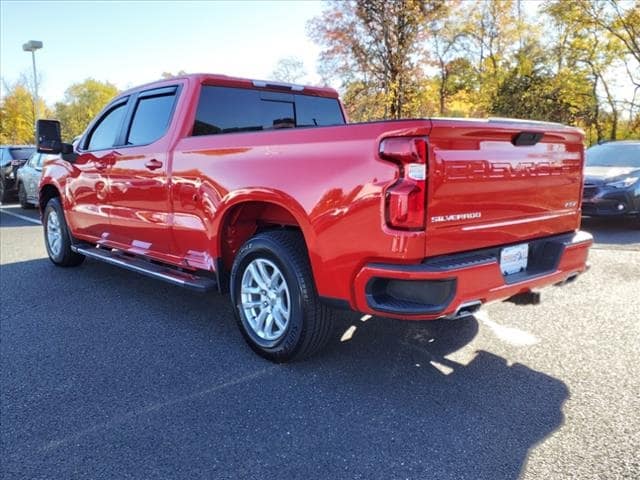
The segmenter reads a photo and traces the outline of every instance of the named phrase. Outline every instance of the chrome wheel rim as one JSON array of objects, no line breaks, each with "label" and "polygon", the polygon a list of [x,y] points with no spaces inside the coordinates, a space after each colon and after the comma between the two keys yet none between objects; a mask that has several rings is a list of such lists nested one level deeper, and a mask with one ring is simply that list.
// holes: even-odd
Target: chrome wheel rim
[{"label": "chrome wheel rim", "polygon": [[241,306],[248,324],[253,333],[261,339],[267,341],[275,341],[279,339],[285,334],[289,321],[291,309],[290,295],[287,283],[280,269],[271,261],[261,258],[257,258],[250,262],[244,270],[241,285]]},{"label": "chrome wheel rim", "polygon": [[50,250],[53,256],[58,256],[61,250],[62,238],[59,218],[57,212],[51,210],[47,218],[47,242]]}]

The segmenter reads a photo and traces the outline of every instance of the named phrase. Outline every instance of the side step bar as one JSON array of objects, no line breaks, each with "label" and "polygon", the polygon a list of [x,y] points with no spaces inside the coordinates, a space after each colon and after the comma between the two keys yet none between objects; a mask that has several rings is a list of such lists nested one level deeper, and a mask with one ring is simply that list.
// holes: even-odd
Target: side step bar
[{"label": "side step bar", "polygon": [[217,288],[217,283],[215,279],[196,275],[173,268],[154,263],[138,257],[127,255],[120,251],[96,247],[89,245],[80,244],[71,246],[72,250],[87,257],[120,267],[157,279],[179,286],[202,292],[212,290]]}]

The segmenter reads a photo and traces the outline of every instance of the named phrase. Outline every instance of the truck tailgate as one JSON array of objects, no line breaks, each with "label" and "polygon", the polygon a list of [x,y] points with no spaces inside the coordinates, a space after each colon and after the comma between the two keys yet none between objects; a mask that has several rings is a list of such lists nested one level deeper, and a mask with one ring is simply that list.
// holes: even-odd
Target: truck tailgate
[{"label": "truck tailgate", "polygon": [[519,243],[527,240],[574,230],[579,226],[583,162],[583,134],[577,129],[554,124],[505,120],[488,120],[484,121],[433,119],[429,142],[426,257],[498,245]]}]

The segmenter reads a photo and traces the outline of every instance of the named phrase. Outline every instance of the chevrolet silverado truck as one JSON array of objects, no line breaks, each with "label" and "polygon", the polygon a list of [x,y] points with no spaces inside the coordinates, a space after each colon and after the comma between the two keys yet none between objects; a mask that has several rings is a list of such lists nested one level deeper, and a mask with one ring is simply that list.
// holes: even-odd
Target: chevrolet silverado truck
[{"label": "chevrolet silverado truck", "polygon": [[184,287],[230,294],[239,328],[249,345],[260,355],[278,362],[306,357],[319,350],[331,335],[336,307],[405,320],[428,320],[473,314],[483,303],[508,299],[516,303],[537,303],[541,286],[566,284],[585,270],[591,235],[579,231],[584,157],[582,132],[559,124],[497,119],[411,119],[349,124],[336,90],[202,74],[155,82],[121,93],[95,118],[75,145],[62,143],[57,120],[38,121],[38,151],[62,155],[45,166],[38,192],[46,247],[51,262],[62,267],[78,266],[87,256]]}]

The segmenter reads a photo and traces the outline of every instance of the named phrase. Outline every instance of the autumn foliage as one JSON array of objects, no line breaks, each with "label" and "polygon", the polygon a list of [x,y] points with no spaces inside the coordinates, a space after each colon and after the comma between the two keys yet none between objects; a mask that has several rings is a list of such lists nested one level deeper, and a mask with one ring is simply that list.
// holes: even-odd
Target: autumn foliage
[{"label": "autumn foliage", "polygon": [[339,80],[351,119],[357,121],[390,118],[434,116],[505,116],[561,122],[580,126],[586,130],[590,141],[640,136],[640,105],[635,93],[640,89],[640,5],[637,0],[549,0],[539,5],[517,0],[333,0],[327,2],[322,15],[312,20],[308,26],[309,35],[321,46],[320,72],[327,81]]}]

